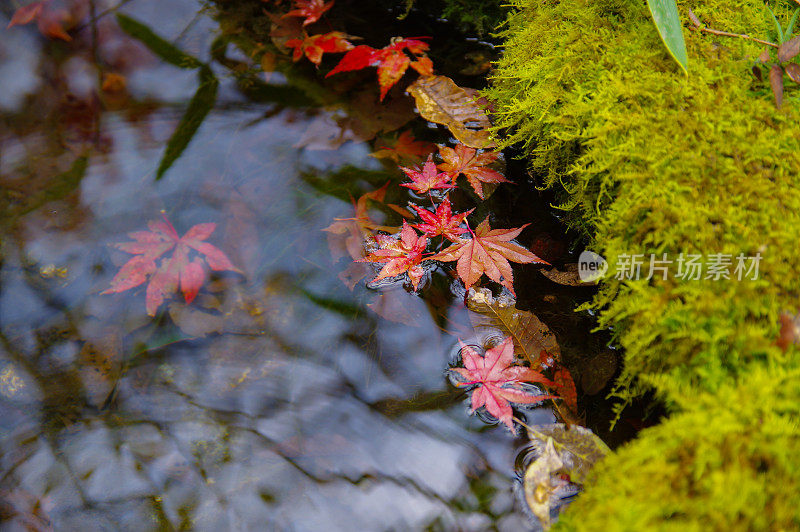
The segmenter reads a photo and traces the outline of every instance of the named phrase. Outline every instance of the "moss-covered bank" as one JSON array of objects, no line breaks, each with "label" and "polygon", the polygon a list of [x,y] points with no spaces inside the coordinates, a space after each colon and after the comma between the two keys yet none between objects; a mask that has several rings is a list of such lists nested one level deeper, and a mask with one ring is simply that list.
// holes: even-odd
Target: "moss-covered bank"
[{"label": "moss-covered bank", "polygon": [[[630,0],[517,0],[503,36],[506,47],[490,95],[497,102],[498,126],[508,144],[523,142],[535,176],[560,194],[571,225],[584,229],[593,249],[608,259],[613,268],[592,305],[600,311],[600,326],[612,328],[627,354],[619,392],[623,397],[653,386],[675,411],[661,426],[643,432],[636,442],[620,450],[597,471],[596,483],[568,513],[561,526],[591,530],[667,528],[726,529],[797,529],[800,525],[798,478],[800,391],[796,349],[783,354],[775,345],[779,312],[798,307],[800,260],[796,248],[800,235],[800,91],[789,86],[783,109],[776,109],[767,84],[756,79],[749,70],[762,47],[750,41],[685,31],[690,59],[690,77],[683,76],[664,50],[643,2]],[[768,38],[771,27],[761,0],[691,4],[702,21],[714,28]],[[683,280],[676,276],[679,254],[730,255],[730,279]],[[612,277],[620,256],[645,255],[644,274],[651,254],[664,255],[673,260],[669,279],[620,280]],[[758,280],[738,280],[734,270],[738,254],[748,257],[761,253]],[[680,3],[682,17],[688,21],[688,4]],[[778,18],[788,21],[788,2]]]}]

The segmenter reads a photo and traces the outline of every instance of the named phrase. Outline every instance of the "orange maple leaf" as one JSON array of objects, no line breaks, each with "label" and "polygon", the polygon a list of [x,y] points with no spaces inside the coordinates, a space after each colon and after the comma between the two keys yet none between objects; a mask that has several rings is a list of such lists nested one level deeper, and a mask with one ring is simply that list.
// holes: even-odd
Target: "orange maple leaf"
[{"label": "orange maple leaf", "polygon": [[464,174],[478,196],[484,200],[482,183],[492,183],[511,182],[497,171],[487,167],[499,157],[498,153],[489,151],[480,153],[475,149],[459,143],[454,149],[449,147],[441,147],[439,152],[444,162],[438,165],[439,169],[449,174],[454,182],[459,174]]},{"label": "orange maple leaf", "polygon": [[548,263],[526,249],[512,242],[528,224],[512,229],[490,229],[488,217],[477,226],[470,239],[460,239],[455,243],[428,259],[446,262],[457,261],[456,271],[468,290],[473,285],[485,274],[492,280],[499,283],[507,288],[514,294],[513,283],[513,274],[509,261],[520,263]]},{"label": "orange maple leaf", "polygon": [[333,53],[344,52],[352,49],[353,45],[346,40],[347,35],[343,32],[333,31],[323,34],[309,36],[304,34],[302,39],[290,39],[284,45],[289,48],[294,48],[293,57],[293,61],[297,61],[304,55],[312,62],[318,66],[321,62],[324,53]]},{"label": "orange maple leaf", "polygon": [[283,15],[283,17],[300,17],[305,19],[303,22],[303,26],[311,24],[319,20],[320,17],[333,6],[334,2],[333,0],[327,3],[322,0],[295,0],[294,3],[296,8]]}]

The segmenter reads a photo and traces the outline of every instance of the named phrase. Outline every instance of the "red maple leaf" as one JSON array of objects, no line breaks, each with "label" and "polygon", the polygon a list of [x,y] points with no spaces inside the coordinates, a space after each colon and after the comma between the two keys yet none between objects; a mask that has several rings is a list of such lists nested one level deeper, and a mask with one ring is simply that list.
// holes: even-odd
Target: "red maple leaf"
[{"label": "red maple leaf", "polygon": [[426,223],[411,226],[421,231],[428,237],[433,237],[441,235],[452,241],[458,241],[459,235],[469,232],[466,228],[460,227],[466,218],[474,209],[460,214],[453,215],[451,203],[446,197],[443,202],[439,205],[433,213],[426,209],[413,205],[420,218]]},{"label": "red maple leaf", "polygon": [[513,275],[509,262],[549,264],[521,246],[512,242],[528,224],[512,229],[490,229],[488,217],[475,229],[471,239],[460,239],[455,243],[429,259],[446,262],[457,260],[457,273],[464,283],[467,289],[477,282],[484,273],[492,280],[501,284],[510,290],[514,295],[513,282]]},{"label": "red maple leaf", "polygon": [[572,412],[577,412],[577,392],[575,384],[568,369],[564,367],[560,367],[555,373],[553,377],[555,386],[559,391],[560,396]]},{"label": "red maple leaf", "polygon": [[478,196],[484,200],[482,183],[493,183],[510,182],[502,174],[486,166],[496,160],[500,154],[491,151],[480,153],[475,149],[459,143],[455,148],[441,147],[439,152],[444,162],[438,165],[438,169],[448,173],[454,182],[459,174],[464,174]]},{"label": "red maple leaf", "polygon": [[[187,304],[195,298],[206,277],[205,264],[212,270],[219,271],[229,270],[241,273],[221,250],[204,241],[212,234],[216,227],[215,223],[203,223],[193,226],[181,238],[165,215],[163,221],[148,221],[149,231],[139,231],[128,234],[135,241],[115,244],[115,248],[135,255],[122,266],[111,282],[111,287],[100,293],[105,294],[122,292],[141,285],[149,278],[149,282],[146,292],[146,307],[148,315],[153,316],[168,295],[180,289]],[[159,265],[157,260],[168,251],[174,249],[171,258],[161,259]],[[193,260],[189,260],[191,249],[196,252]]]},{"label": "red maple leaf", "polygon": [[395,277],[406,272],[416,291],[425,271],[420,265],[423,260],[423,256],[428,240],[424,235],[418,236],[415,230],[404,221],[399,239],[389,235],[378,234],[376,238],[379,248],[360,261],[386,263],[372,283],[386,278]]},{"label": "red maple leaf", "polygon": [[456,186],[450,182],[450,176],[444,172],[437,172],[436,166],[432,159],[432,155],[429,155],[427,160],[421,170],[417,167],[414,168],[400,167],[403,172],[411,179],[412,183],[403,183],[400,185],[411,189],[420,194],[424,194],[434,189],[450,189]]},{"label": "red maple leaf", "polygon": [[554,384],[541,374],[527,367],[514,365],[514,349],[512,337],[508,337],[501,343],[485,352],[484,356],[480,356],[474,349],[460,341],[464,368],[451,368],[450,371],[455,372],[464,380],[456,384],[461,387],[478,386],[472,391],[471,404],[473,412],[483,406],[488,413],[507,425],[510,430],[515,431],[512,419],[513,413],[510,403],[533,404],[557,397],[550,395],[538,395],[522,386],[522,382],[541,383],[551,388]]},{"label": "red maple leaf", "polygon": [[321,63],[323,53],[333,53],[344,52],[353,48],[353,45],[346,40],[347,34],[337,31],[333,31],[323,34],[309,36],[304,34],[303,39],[290,39],[284,45],[289,48],[294,48],[293,57],[293,61],[297,61],[305,54],[310,61],[317,65]]},{"label": "red maple leaf", "polygon": [[320,17],[333,6],[334,2],[333,0],[326,3],[322,0],[294,0],[295,8],[282,16],[285,17],[300,17],[305,19],[303,22],[303,26],[311,24],[319,20]]},{"label": "red maple leaf", "polygon": [[[383,100],[388,91],[404,74],[409,66],[425,77],[433,74],[433,66],[432,62],[425,53],[429,48],[428,44],[416,38],[400,38],[394,37],[390,45],[379,50],[366,45],[359,45],[348,52],[337,65],[326,77],[341,72],[357,70],[373,66],[378,66],[378,79],[381,90],[379,99]],[[413,60],[405,52],[406,50],[414,56]]]},{"label": "red maple leaf", "polygon": [[70,42],[72,38],[65,29],[65,25],[72,27],[77,21],[79,16],[76,12],[81,10],[82,6],[74,5],[69,9],[61,3],[54,5],[52,0],[41,0],[21,7],[16,10],[7,27],[8,28],[18,25],[25,25],[35,21],[41,34],[47,37],[60,39]]},{"label": "red maple leaf", "polygon": [[400,134],[393,146],[384,146],[379,150],[370,154],[372,157],[392,159],[396,163],[400,163],[401,159],[410,160],[416,162],[423,160],[437,149],[436,144],[429,142],[416,140],[410,130],[406,130]]}]

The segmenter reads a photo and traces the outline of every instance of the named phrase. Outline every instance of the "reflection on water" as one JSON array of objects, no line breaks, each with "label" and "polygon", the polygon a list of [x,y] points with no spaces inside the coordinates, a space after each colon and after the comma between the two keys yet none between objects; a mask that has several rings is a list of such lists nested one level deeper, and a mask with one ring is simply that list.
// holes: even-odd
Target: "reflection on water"
[{"label": "reflection on water", "polygon": [[[346,142],[335,150],[319,150],[331,138],[326,129],[336,117],[324,110],[250,102],[220,64],[212,66],[220,82],[216,103],[186,150],[159,181],[153,180],[166,143],[198,86],[197,72],[164,64],[119,30],[112,16],[101,16],[96,24],[76,29],[69,44],[42,39],[31,26],[0,33],[0,118],[1,247],[0,284],[0,516],[37,530],[135,530],[147,529],[292,530],[524,529],[530,525],[514,507],[512,437],[502,428],[489,428],[467,413],[462,394],[448,385],[443,372],[456,341],[440,326],[450,297],[445,287],[437,317],[423,299],[403,293],[404,312],[414,317],[413,326],[385,320],[365,305],[382,303],[362,285],[351,293],[337,277],[322,227],[351,211],[348,198],[373,189],[390,178],[365,142]],[[117,294],[101,295],[118,269],[131,256],[110,246],[159,218],[163,210],[182,234],[198,222],[218,224],[208,241],[223,250],[245,274],[216,273],[190,307],[173,297],[152,320],[145,313],[145,286]],[[207,61],[216,26],[195,1],[131,0],[122,9],[202,61]]]}]

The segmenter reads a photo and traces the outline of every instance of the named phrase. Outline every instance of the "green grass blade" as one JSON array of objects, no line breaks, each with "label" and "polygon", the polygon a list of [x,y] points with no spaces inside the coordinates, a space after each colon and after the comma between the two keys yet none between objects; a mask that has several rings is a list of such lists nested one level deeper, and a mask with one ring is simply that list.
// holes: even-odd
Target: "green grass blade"
[{"label": "green grass blade", "polygon": [[648,0],[648,6],[657,29],[668,51],[688,76],[688,57],[683,36],[681,23],[675,0]]}]

